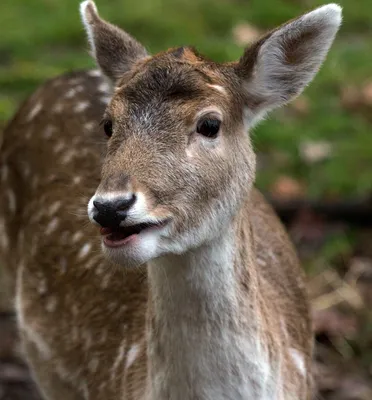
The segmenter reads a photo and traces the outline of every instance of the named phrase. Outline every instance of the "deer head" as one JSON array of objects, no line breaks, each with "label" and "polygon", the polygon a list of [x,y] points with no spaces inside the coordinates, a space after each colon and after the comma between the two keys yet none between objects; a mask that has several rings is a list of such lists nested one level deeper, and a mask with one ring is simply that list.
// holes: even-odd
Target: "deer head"
[{"label": "deer head", "polygon": [[166,253],[182,253],[221,234],[236,216],[255,179],[255,156],[247,131],[269,111],[285,104],[300,94],[313,78],[324,60],[341,22],[341,8],[335,4],[326,5],[287,23],[267,34],[246,50],[239,61],[219,64],[206,59],[189,47],[175,48],[150,57],[143,46],[125,32],[101,19],[93,2],[85,1],[81,6],[81,14],[97,64],[114,85],[112,97],[103,117],[103,129],[108,138],[106,158],[102,170],[101,182],[88,206],[90,221],[100,224],[105,255],[120,264],[139,264]]}]

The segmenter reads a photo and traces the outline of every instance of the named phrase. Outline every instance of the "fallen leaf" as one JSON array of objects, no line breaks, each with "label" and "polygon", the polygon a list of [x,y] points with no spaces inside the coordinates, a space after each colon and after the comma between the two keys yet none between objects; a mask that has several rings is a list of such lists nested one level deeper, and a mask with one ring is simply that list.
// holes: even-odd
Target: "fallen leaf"
[{"label": "fallen leaf", "polygon": [[272,187],[270,191],[273,197],[281,200],[285,200],[296,199],[304,197],[305,193],[305,189],[303,184],[293,178],[288,176],[282,175],[276,181]]}]

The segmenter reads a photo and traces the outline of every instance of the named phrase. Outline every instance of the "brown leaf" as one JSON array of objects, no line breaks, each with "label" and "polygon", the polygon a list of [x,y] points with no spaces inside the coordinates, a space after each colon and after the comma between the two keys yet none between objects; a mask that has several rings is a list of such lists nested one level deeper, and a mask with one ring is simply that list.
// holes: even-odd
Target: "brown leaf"
[{"label": "brown leaf", "polygon": [[287,200],[296,199],[304,197],[305,193],[305,189],[303,184],[293,178],[288,176],[282,175],[276,181],[272,187],[270,191],[273,197],[282,200]]}]

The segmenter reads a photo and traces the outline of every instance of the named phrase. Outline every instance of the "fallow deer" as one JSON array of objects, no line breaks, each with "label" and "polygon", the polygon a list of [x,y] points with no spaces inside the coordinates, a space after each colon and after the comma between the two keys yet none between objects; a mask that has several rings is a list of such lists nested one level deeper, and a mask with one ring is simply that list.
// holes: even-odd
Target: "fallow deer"
[{"label": "fallow deer", "polygon": [[[15,304],[25,352],[45,400],[115,399],[172,400],[303,400],[312,398],[311,362],[313,341],[303,276],[295,251],[276,215],[255,187],[255,156],[248,131],[269,111],[294,99],[313,78],[325,58],[341,22],[341,8],[334,4],[323,6],[273,30],[247,49],[239,61],[219,64],[206,59],[189,47],[175,48],[152,56],[130,35],[100,18],[93,1],[84,1],[80,9],[93,54],[101,71],[73,72],[45,83],[25,102],[5,130],[1,152],[1,259],[15,283]],[[98,124],[101,119],[107,142],[103,144]],[[83,211],[87,203],[90,222]]]}]

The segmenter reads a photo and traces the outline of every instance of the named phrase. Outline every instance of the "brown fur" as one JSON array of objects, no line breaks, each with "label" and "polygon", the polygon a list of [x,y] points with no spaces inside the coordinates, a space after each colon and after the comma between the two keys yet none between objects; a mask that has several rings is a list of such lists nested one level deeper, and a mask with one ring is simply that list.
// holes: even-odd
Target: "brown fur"
[{"label": "brown fur", "polygon": [[[152,393],[152,384],[161,368],[169,366],[172,355],[166,347],[179,327],[166,325],[167,315],[162,315],[162,301],[192,328],[202,329],[205,317],[216,338],[222,333],[234,332],[242,336],[253,335],[269,358],[269,365],[281,368],[282,392],[278,399],[311,399],[311,373],[312,337],[303,277],[295,252],[281,224],[271,208],[253,186],[255,174],[255,157],[243,123],[245,107],[253,107],[242,80],[252,75],[255,50],[246,52],[239,64],[216,64],[203,58],[190,47],[175,49],[150,57],[134,39],[101,21],[89,4],[87,21],[99,27],[96,33],[96,57],[102,69],[115,83],[114,95],[107,106],[109,87],[101,75],[90,72],[79,72],[59,77],[43,85],[23,105],[5,130],[0,156],[1,171],[0,220],[3,229],[0,256],[16,289],[16,307],[25,350],[35,376],[46,399],[130,400],[171,398],[171,387],[159,388],[160,397]],[[239,308],[215,316],[203,293],[192,286],[187,299],[194,308],[177,308],[177,300],[161,298],[164,285],[178,274],[184,275],[185,288],[189,280],[187,268],[179,268],[184,262],[184,255],[169,255],[164,264],[165,281],[158,285],[159,269],[143,266],[132,269],[110,263],[102,254],[96,228],[88,224],[85,207],[98,186],[98,192],[142,192],[156,217],[173,216],[171,240],[176,240],[189,230],[199,231],[206,214],[217,212],[232,223],[215,228],[220,232],[230,232],[237,245],[232,266],[239,300]],[[206,141],[195,133],[195,115],[207,107],[218,108],[224,117],[218,141]],[[205,369],[198,378],[185,369],[183,378],[187,383],[188,393],[171,399],[211,399],[202,395],[197,380],[202,386]],[[114,133],[104,153],[104,134],[98,126],[102,116],[113,121]],[[295,348],[303,358],[303,372],[289,352]],[[242,371],[233,369],[228,376],[239,378]],[[255,385],[263,385],[254,377],[247,377]],[[109,47],[105,46],[113,34],[116,38]]]}]

